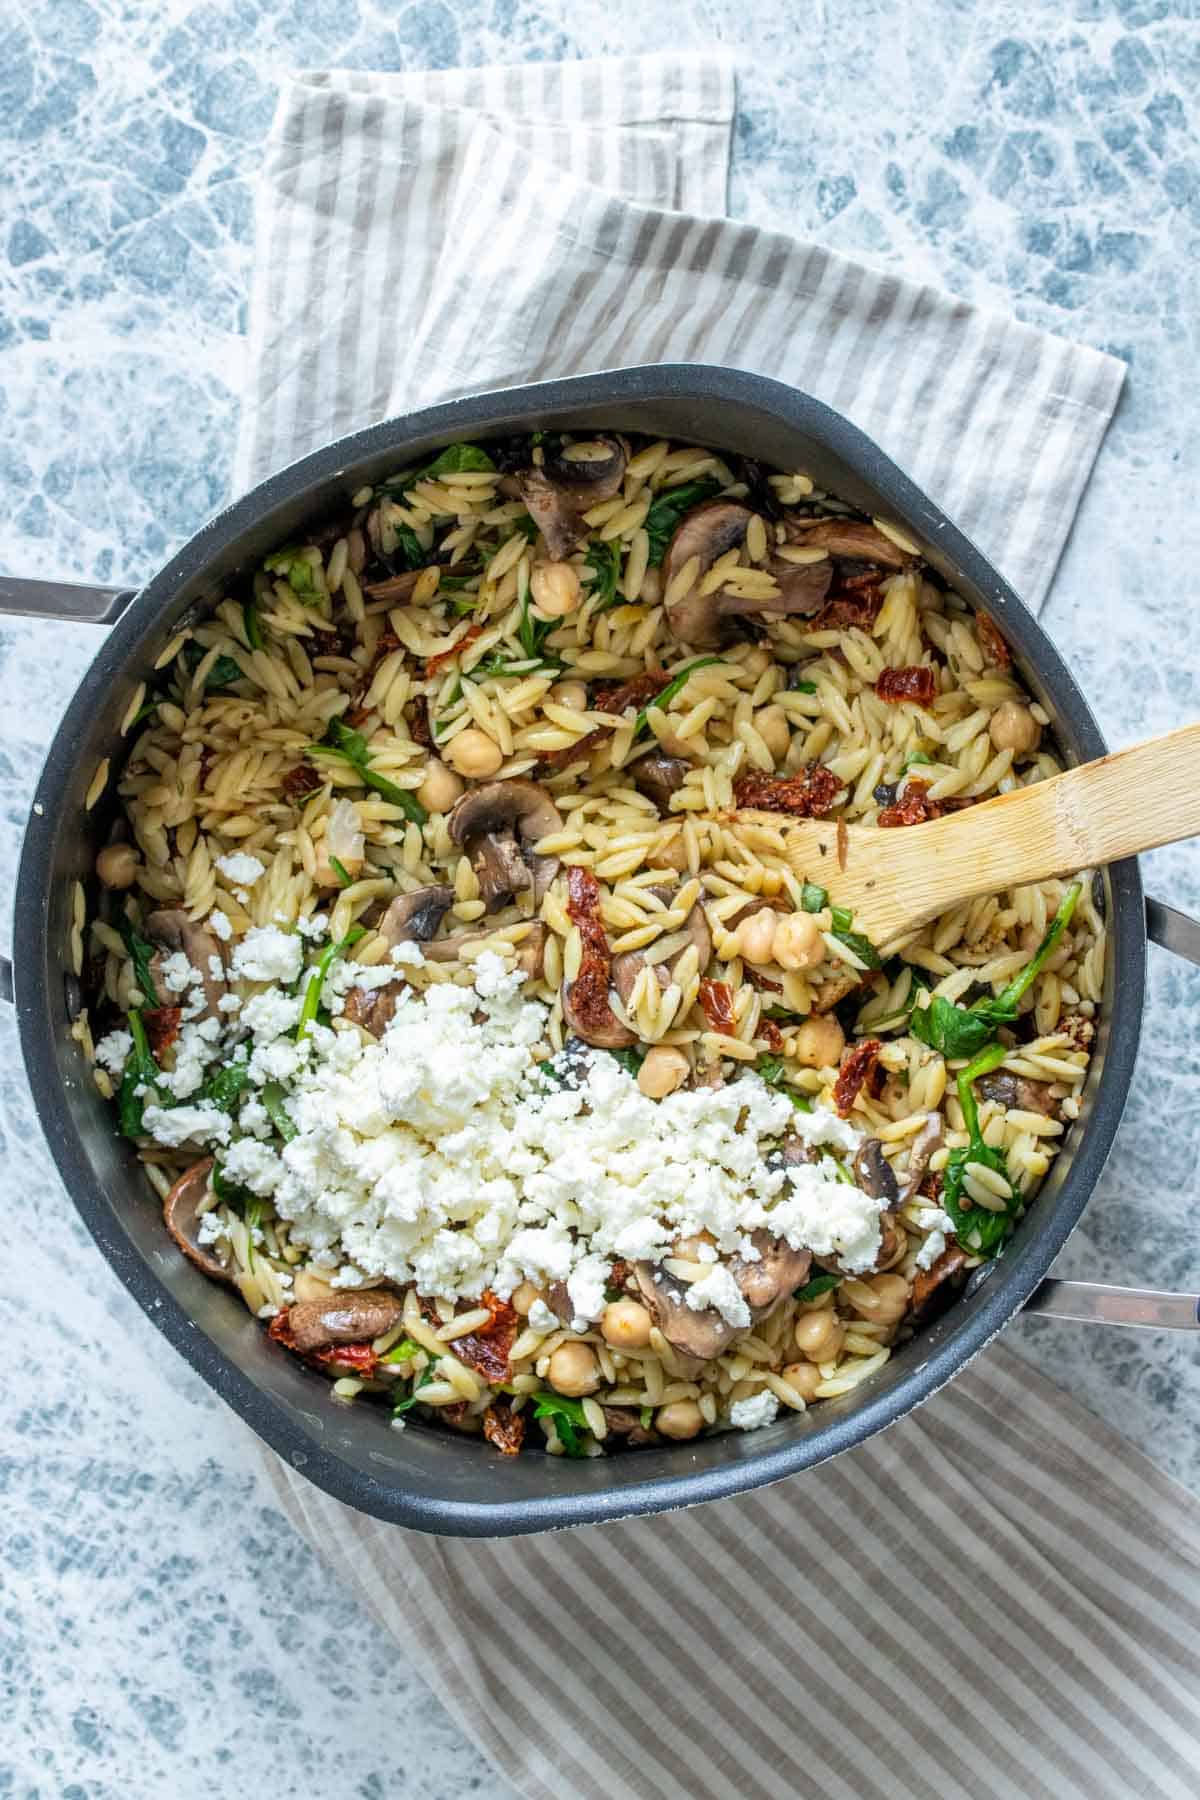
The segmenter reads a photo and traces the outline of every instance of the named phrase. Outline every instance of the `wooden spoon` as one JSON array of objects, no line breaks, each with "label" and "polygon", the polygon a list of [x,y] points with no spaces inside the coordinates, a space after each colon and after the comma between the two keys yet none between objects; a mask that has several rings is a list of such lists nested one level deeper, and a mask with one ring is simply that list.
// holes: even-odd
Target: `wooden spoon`
[{"label": "wooden spoon", "polygon": [[828,890],[831,902],[852,911],[854,928],[885,952],[942,912],[973,898],[1076,872],[1200,833],[1200,724],[1195,724],[927,823],[883,830],[830,820],[798,820],[787,828],[787,857],[797,875]]}]

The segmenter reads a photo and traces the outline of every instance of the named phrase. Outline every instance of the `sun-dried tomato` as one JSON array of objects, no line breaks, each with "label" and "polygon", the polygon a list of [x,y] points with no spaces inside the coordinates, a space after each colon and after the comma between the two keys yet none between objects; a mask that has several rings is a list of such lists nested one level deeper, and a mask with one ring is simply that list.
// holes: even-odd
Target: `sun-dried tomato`
[{"label": "sun-dried tomato", "polygon": [[712,1030],[725,1035],[734,1035],[733,1024],[732,992],[728,983],[704,977],[699,984],[699,1002]]},{"label": "sun-dried tomato", "polygon": [[405,719],[410,737],[415,744],[427,749],[433,747],[433,738],[429,720],[428,700],[420,696],[405,710]]},{"label": "sun-dried tomato", "polygon": [[872,568],[853,574],[841,575],[826,604],[807,626],[808,631],[824,631],[854,627],[866,630],[874,623],[883,605],[880,570]]},{"label": "sun-dried tomato", "polygon": [[641,708],[657,695],[667,682],[662,673],[646,672],[617,685],[601,689],[592,702],[595,709],[610,714],[622,713],[629,707]]},{"label": "sun-dried tomato", "polygon": [[579,865],[570,865],[567,872],[568,892],[567,913],[579,931],[582,944],[582,956],[579,970],[570,988],[571,1009],[584,1027],[600,1028],[611,1024],[612,1016],[609,998],[611,955],[600,914],[600,885],[591,871]]},{"label": "sun-dried tomato", "polygon": [[490,1290],[485,1290],[478,1304],[488,1307],[491,1318],[474,1332],[454,1340],[448,1347],[454,1355],[474,1369],[492,1386],[510,1379],[510,1352],[518,1333],[518,1315],[510,1302],[501,1300]]},{"label": "sun-dried tomato", "polygon": [[483,1419],[483,1432],[488,1441],[503,1455],[517,1455],[521,1450],[525,1435],[526,1423],[524,1413],[514,1414],[507,1400],[501,1400],[486,1408]]},{"label": "sun-dried tomato", "polygon": [[734,781],[734,795],[737,806],[789,814],[799,817],[823,817],[828,815],[845,784],[830,769],[815,761],[796,775],[783,777],[770,776],[758,771],[748,771]]},{"label": "sun-dried tomato", "polygon": [[317,771],[308,763],[300,763],[288,771],[282,779],[282,789],[289,799],[298,801],[321,786],[321,778]]},{"label": "sun-dried tomato", "polygon": [[460,656],[471,643],[482,634],[484,627],[482,623],[470,625],[453,646],[427,659],[425,665],[425,678],[430,679],[444,666]]},{"label": "sun-dried tomato", "polygon": [[937,1172],[929,1171],[924,1176],[919,1184],[918,1191],[921,1196],[936,1204],[940,1204],[943,1185],[943,1175]]},{"label": "sun-dried tomato", "polygon": [[180,1006],[164,1006],[144,1010],[142,1016],[151,1052],[157,1060],[175,1041],[179,1034],[182,1011]]},{"label": "sun-dried tomato", "polygon": [[882,1046],[880,1040],[868,1039],[855,1044],[843,1058],[834,1091],[834,1104],[840,1116],[847,1117],[857,1096],[863,1085],[874,1072]]},{"label": "sun-dried tomato", "polygon": [[272,1318],[268,1327],[268,1337],[292,1350],[297,1347],[289,1323],[289,1314],[287,1309],[283,1309]]},{"label": "sun-dried tomato", "polygon": [[892,805],[881,810],[877,818],[877,824],[882,828],[897,828],[926,822],[943,816],[940,803],[928,799],[929,782],[911,779],[906,785],[903,795]]},{"label": "sun-dried tomato", "polygon": [[875,684],[875,693],[880,699],[893,704],[912,700],[927,706],[933,699],[936,692],[936,678],[934,669],[927,665],[913,665],[898,668],[889,666],[882,671]]},{"label": "sun-dried tomato", "polygon": [[781,1031],[774,1021],[767,1019],[762,1019],[759,1025],[759,1034],[771,1050],[776,1052],[782,1049],[784,1040]]},{"label": "sun-dried tomato", "polygon": [[310,1353],[314,1362],[339,1374],[351,1375],[370,1380],[376,1376],[379,1366],[379,1358],[369,1342],[329,1345]]},{"label": "sun-dried tomato", "polygon": [[540,775],[555,774],[581,757],[589,755],[611,736],[607,729],[598,729],[583,736],[572,744],[559,749],[540,753],[536,771]]},{"label": "sun-dried tomato", "polygon": [[343,651],[343,645],[338,633],[333,630],[314,630],[313,635],[313,644],[317,655],[329,657],[342,655]]},{"label": "sun-dried tomato", "polygon": [[976,615],[976,633],[986,661],[998,669],[1007,670],[1011,665],[1012,658],[1008,646],[999,629],[988,613],[980,609]]}]

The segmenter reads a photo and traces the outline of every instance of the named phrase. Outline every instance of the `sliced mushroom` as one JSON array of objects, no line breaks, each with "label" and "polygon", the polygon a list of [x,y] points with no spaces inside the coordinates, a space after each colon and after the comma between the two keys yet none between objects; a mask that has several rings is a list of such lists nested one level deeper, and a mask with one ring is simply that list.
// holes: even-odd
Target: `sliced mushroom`
[{"label": "sliced mushroom", "polygon": [[403,1302],[401,1297],[385,1289],[374,1288],[340,1293],[329,1297],[295,1303],[287,1312],[286,1323],[292,1347],[305,1354],[332,1344],[370,1341],[381,1336],[398,1324],[403,1314]]},{"label": "sliced mushroom", "polygon": [[[952,1243],[943,1252],[928,1270],[918,1270],[914,1276],[910,1298],[910,1318],[927,1319],[933,1309],[931,1303],[933,1297],[943,1286],[960,1272],[968,1259],[967,1254],[958,1244]],[[950,1298],[948,1294],[941,1298]]]},{"label": "sliced mushroom", "polygon": [[1007,1109],[1036,1112],[1048,1117],[1058,1117],[1059,1101],[1050,1093],[1050,1085],[1013,1074],[1005,1070],[998,1070],[979,1078],[974,1086],[978,1099],[993,1102]]},{"label": "sliced mushroom", "polygon": [[917,1193],[924,1178],[933,1155],[941,1147],[944,1140],[942,1119],[940,1113],[932,1112],[927,1115],[925,1123],[912,1142],[909,1154],[909,1165],[899,1196],[899,1205],[907,1204]]},{"label": "sliced mushroom", "polygon": [[184,1256],[211,1278],[227,1282],[232,1281],[232,1254],[226,1243],[203,1244],[199,1241],[200,1207],[206,1196],[214,1158],[207,1157],[193,1165],[176,1182],[163,1201],[163,1215],[166,1229]]},{"label": "sliced mushroom", "polygon": [[669,813],[671,796],[683,786],[691,767],[687,760],[661,751],[654,751],[637,761],[632,771],[635,787],[653,801],[662,815]]},{"label": "sliced mushroom", "polygon": [[408,983],[401,979],[381,987],[372,988],[354,987],[346,994],[343,1017],[365,1030],[375,1038],[382,1038],[395,1013],[398,1003],[408,989]]},{"label": "sliced mushroom", "polygon": [[448,827],[452,842],[466,850],[479,882],[481,895],[489,912],[497,910],[516,894],[532,888],[535,904],[540,901],[558,870],[558,859],[534,856],[529,847],[538,840],[562,829],[562,819],[549,794],[538,783],[516,778],[488,783],[463,793],[449,815]]},{"label": "sliced mushroom", "polygon": [[[200,977],[205,998],[204,1018],[220,1017],[219,1003],[226,991],[226,981],[221,943],[214,934],[203,925],[190,919],[182,908],[155,910],[145,921],[146,937],[167,953],[183,952]],[[160,1003],[168,1003],[170,998],[161,979],[162,956],[157,953],[150,963]],[[215,956],[222,972],[219,976],[214,972],[212,960]]]},{"label": "sliced mushroom", "polygon": [[828,559],[812,564],[796,564],[774,555],[766,566],[778,585],[776,594],[766,598],[743,597],[721,589],[707,594],[701,591],[702,577],[723,554],[742,543],[754,513],[741,502],[719,498],[699,504],[683,517],[672,539],[661,567],[664,588],[693,557],[698,559],[698,575],[688,594],[668,607],[668,622],[675,635],[699,647],[714,647],[721,642],[723,622],[741,616],[812,616],[820,610],[832,580],[833,570]]},{"label": "sliced mushroom", "polygon": [[410,598],[423,571],[418,569],[402,572],[386,579],[365,585],[365,592],[370,598],[394,604]]},{"label": "sliced mushroom", "polygon": [[378,930],[392,948],[404,941],[426,943],[434,937],[446,913],[454,903],[455,895],[452,887],[443,885],[428,885],[396,898],[390,903],[378,925]]},{"label": "sliced mushroom", "polygon": [[[534,922],[529,932],[516,947],[515,966],[529,979],[539,979],[544,972],[544,953],[549,929],[539,922]],[[428,961],[449,962],[460,960],[464,951],[486,939],[490,934],[486,932],[468,932],[436,940],[423,946],[423,953]]]},{"label": "sliced mushroom", "polygon": [[[712,939],[703,906],[699,902],[690,909],[684,924],[692,943],[683,947],[672,956],[653,965],[659,986],[664,990],[669,986],[677,963],[690,947],[694,946],[697,951],[699,969],[702,974],[712,956]],[[641,951],[628,951],[613,957],[611,968],[612,982],[623,1004],[628,1003],[638,976],[647,961]]]},{"label": "sliced mushroom", "polygon": [[571,1032],[589,1045],[612,1050],[629,1047],[637,1042],[637,1034],[622,1023],[608,1005],[603,1008],[590,1004],[586,1012],[581,1009],[577,992],[578,983],[564,982],[561,989],[561,996],[564,1019]]},{"label": "sliced mushroom", "polygon": [[[741,1328],[730,1325],[720,1313],[710,1308],[696,1310],[687,1305],[687,1285],[648,1261],[634,1264],[634,1273],[640,1293],[667,1341],[680,1353],[706,1362],[719,1355]],[[752,1234],[751,1242],[760,1254],[754,1261],[736,1255],[725,1262],[750,1309],[752,1324],[762,1321],[790,1293],[807,1281],[813,1258],[809,1249],[793,1249],[785,1239],[776,1239],[763,1229]]]},{"label": "sliced mushroom", "polygon": [[807,547],[825,549],[833,556],[876,563],[884,567],[899,570],[905,567],[913,560],[873,524],[846,519],[824,519],[811,524],[802,519],[792,519],[788,526],[788,535],[791,540]]},{"label": "sliced mushroom", "polygon": [[587,531],[581,514],[615,495],[620,491],[629,455],[622,439],[603,435],[593,440],[571,444],[548,454],[542,467],[524,471],[517,476],[521,496],[540,530],[553,560],[565,559]]},{"label": "sliced mushroom", "polygon": [[882,1203],[883,1211],[893,1211],[899,1202],[899,1188],[895,1174],[885,1156],[882,1142],[876,1138],[868,1138],[859,1147],[854,1156],[852,1166],[859,1188],[873,1199]]},{"label": "sliced mushroom", "polygon": [[604,1406],[609,1438],[625,1440],[632,1449],[662,1442],[659,1434],[650,1428],[642,1425],[639,1408],[619,1406]]}]

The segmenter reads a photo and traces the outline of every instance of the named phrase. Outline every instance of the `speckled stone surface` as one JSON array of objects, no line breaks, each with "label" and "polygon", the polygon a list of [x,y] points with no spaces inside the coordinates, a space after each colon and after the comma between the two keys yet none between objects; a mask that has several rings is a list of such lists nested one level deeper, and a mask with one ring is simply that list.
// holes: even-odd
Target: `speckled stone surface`
[{"label": "speckled stone surface", "polygon": [[[301,0],[270,8],[224,0],[39,0],[0,23],[0,568],[137,582],[225,498],[240,383],[253,177],[281,69],[340,65],[397,68],[719,44],[740,57],[734,207],[1123,355],[1131,375],[1046,614],[1114,746],[1187,721],[1198,709],[1194,553],[1200,459],[1195,275],[1200,236],[1200,42],[1192,0],[917,0],[905,10],[873,0],[729,7],[686,0],[431,0]],[[0,1015],[0,1101],[9,1273],[0,1301],[10,1374],[0,1400],[0,1718],[0,1795],[106,1800],[264,1790],[375,1800],[508,1793],[420,1684],[420,1655],[385,1641],[282,1522],[256,1475],[246,1433],[151,1330],[90,1245],[52,1171],[33,1119],[9,1015]],[[1062,1263],[1064,1272],[1152,1285],[1200,1287],[1197,973],[1153,951],[1147,1035],[1114,1160]],[[1200,1491],[1200,1378],[1195,1341],[1021,1321],[1007,1341],[1074,1389],[1167,1470]],[[86,629],[8,623],[0,633],[0,868],[9,880],[40,755],[95,641]],[[1200,856],[1188,845],[1146,859],[1151,887],[1174,903],[1200,911]]]}]

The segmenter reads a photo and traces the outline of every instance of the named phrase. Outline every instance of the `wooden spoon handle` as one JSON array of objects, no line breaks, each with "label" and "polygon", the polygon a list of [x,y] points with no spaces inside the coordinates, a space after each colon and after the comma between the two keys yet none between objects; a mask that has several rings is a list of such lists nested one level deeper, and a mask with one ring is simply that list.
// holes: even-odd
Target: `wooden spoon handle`
[{"label": "wooden spoon handle", "polygon": [[1200,724],[1192,724],[1166,735],[1075,768],[915,830],[935,859],[927,869],[916,913],[923,919],[969,898],[1103,864],[1200,833]]}]

